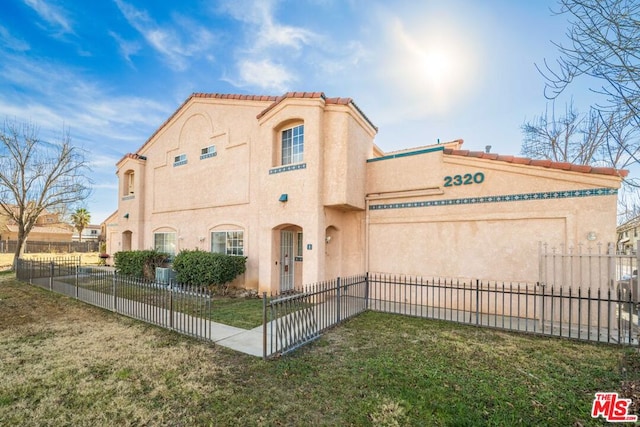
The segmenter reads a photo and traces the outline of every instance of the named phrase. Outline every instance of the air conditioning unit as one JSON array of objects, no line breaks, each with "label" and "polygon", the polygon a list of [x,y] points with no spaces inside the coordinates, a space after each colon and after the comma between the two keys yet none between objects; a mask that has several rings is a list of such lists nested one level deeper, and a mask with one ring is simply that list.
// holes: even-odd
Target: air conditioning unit
[{"label": "air conditioning unit", "polygon": [[156,268],[155,273],[155,281],[160,283],[167,284],[171,281],[175,281],[175,271],[170,268]]}]

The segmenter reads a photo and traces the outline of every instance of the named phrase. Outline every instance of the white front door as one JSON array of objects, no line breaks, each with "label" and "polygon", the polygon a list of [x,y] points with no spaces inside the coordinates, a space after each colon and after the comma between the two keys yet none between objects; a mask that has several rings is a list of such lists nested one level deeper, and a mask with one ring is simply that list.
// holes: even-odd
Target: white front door
[{"label": "white front door", "polygon": [[283,292],[294,290],[294,275],[293,240],[294,233],[291,231],[281,231],[281,245],[280,268],[280,291]]}]

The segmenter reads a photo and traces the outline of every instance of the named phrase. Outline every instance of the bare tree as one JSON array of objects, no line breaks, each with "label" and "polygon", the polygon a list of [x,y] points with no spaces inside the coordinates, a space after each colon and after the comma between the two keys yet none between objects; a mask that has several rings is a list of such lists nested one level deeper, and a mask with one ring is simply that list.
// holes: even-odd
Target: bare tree
[{"label": "bare tree", "polygon": [[590,88],[595,92],[602,94],[606,101],[597,108],[603,111],[618,111],[621,118],[632,121],[637,127],[640,123],[640,3],[634,0],[559,0],[560,10],[556,13],[569,16],[569,27],[567,31],[568,44],[554,43],[558,48],[560,56],[555,65],[551,66],[545,61],[545,69],[541,71],[547,81],[545,95],[550,99],[554,99],[568,87],[577,77],[587,76],[595,79],[600,86]]},{"label": "bare tree", "polygon": [[602,152],[601,148],[606,141],[598,118],[596,114],[581,115],[574,107],[573,103],[566,105],[564,114],[557,116],[555,109],[555,102],[551,102],[551,112],[549,112],[549,104],[543,115],[535,118],[533,122],[525,122],[521,127],[524,138],[521,153],[529,157],[540,159],[548,159],[559,162],[566,162],[578,164],[591,164],[600,160],[598,156]]},{"label": "bare tree", "polygon": [[0,135],[0,209],[18,228],[17,244],[13,266],[14,271],[18,260],[24,251],[24,243],[40,215],[45,211],[59,211],[87,198],[90,193],[88,173],[89,169],[82,151],[78,148],[71,145],[68,132],[64,133],[59,142],[51,143],[39,140],[37,127],[31,123],[21,123],[5,120]]}]

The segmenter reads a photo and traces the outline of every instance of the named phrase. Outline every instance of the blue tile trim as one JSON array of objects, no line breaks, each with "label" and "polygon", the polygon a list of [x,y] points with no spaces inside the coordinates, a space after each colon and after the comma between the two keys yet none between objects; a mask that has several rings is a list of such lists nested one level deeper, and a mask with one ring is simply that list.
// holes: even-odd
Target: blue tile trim
[{"label": "blue tile trim", "polygon": [[425,149],[413,151],[405,152],[398,153],[385,156],[367,159],[367,163],[385,160],[396,158],[412,156],[427,153],[439,151],[443,151],[445,146],[439,146],[441,147],[436,147]]},{"label": "blue tile trim", "polygon": [[217,156],[217,152],[211,152],[213,153],[209,153],[200,155],[200,160],[202,160],[208,158],[215,157]]},{"label": "blue tile trim", "polygon": [[269,172],[270,175],[293,170],[306,169],[306,163],[299,163],[301,164],[296,164],[275,168],[270,169]]},{"label": "blue tile trim", "polygon": [[185,165],[187,164],[187,160],[181,160],[183,161],[175,162],[173,164],[174,167],[178,166]]},{"label": "blue tile trim", "polygon": [[369,210],[396,209],[422,207],[449,206],[454,205],[463,205],[487,203],[512,202],[561,199],[570,198],[617,195],[617,189],[607,188],[598,188],[594,189],[558,191],[504,195],[475,197],[454,199],[398,203],[370,205]]}]

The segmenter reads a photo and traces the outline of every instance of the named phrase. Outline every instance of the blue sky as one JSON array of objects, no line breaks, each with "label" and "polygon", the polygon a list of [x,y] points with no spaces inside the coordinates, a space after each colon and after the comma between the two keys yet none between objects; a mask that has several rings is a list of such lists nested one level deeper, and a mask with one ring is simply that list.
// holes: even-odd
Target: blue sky
[{"label": "blue sky", "polygon": [[[462,138],[466,149],[482,151],[487,144],[498,154],[519,154],[522,138],[520,125],[545,111],[544,80],[534,66],[558,56],[551,40],[563,42],[567,18],[550,13],[555,1],[473,0],[422,1],[350,0],[181,0],[106,0],[94,1],[34,0],[3,0],[0,18],[0,117],[38,124],[41,138],[54,140],[67,128],[74,144],[88,150],[95,183],[93,195],[85,207],[92,213],[92,223],[99,223],[117,208],[115,164],[127,152],[135,152],[192,92],[280,95],[288,91],[321,91],[330,97],[351,97],[380,130],[376,142],[385,152]],[[586,88],[574,87],[563,99],[571,97],[582,112],[594,97]]]}]

